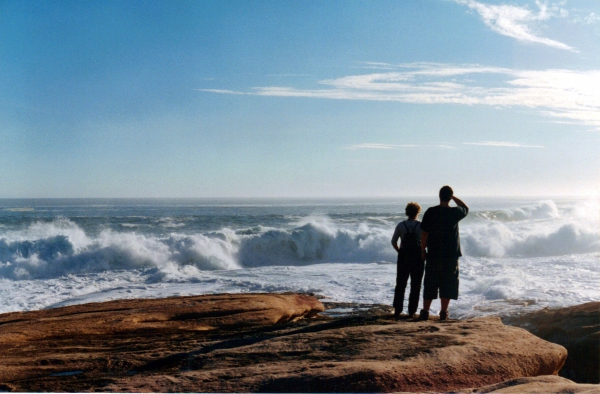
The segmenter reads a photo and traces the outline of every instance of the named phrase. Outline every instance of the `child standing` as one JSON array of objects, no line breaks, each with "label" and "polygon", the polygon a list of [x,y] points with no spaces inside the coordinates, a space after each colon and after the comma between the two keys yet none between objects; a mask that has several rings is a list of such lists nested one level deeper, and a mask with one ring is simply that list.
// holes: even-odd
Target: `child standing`
[{"label": "child standing", "polygon": [[[408,219],[399,223],[396,227],[391,242],[394,249],[398,252],[397,265],[397,275],[393,306],[395,309],[394,317],[398,318],[403,310],[404,296],[409,276],[411,282],[408,309],[408,313],[409,317],[413,317],[418,308],[419,298],[422,280],[424,272],[424,262],[421,257],[420,241],[421,235],[420,221],[418,220],[418,216],[421,211],[420,205],[415,202],[409,202],[404,210]],[[401,240],[400,245],[397,244],[399,239]]]}]

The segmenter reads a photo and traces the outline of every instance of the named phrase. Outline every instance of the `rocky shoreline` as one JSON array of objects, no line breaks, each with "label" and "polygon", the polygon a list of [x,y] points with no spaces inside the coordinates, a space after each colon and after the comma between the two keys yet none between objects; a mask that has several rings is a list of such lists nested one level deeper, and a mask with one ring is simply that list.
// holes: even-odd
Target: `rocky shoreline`
[{"label": "rocky shoreline", "polygon": [[580,383],[600,383],[600,302],[592,302],[565,308],[553,309],[546,308],[535,312],[509,316],[502,319],[505,324],[523,328],[535,335],[547,341],[561,345],[567,349],[568,355],[564,366],[560,371],[559,375]]},{"label": "rocky shoreline", "polygon": [[[600,392],[599,384],[578,384],[557,375],[568,359],[565,347],[540,338],[521,328],[506,325],[498,318],[492,317],[441,322],[434,319],[424,322],[408,318],[395,320],[388,306],[364,306],[352,304],[321,303],[316,297],[303,294],[223,294],[173,298],[122,300],[37,311],[0,315],[0,391],[199,392],[566,392]],[[585,315],[582,341],[587,347],[595,345],[598,354],[598,328],[588,328],[600,315],[600,302],[583,305],[580,312],[568,311],[565,316]],[[506,323],[542,332],[543,321],[522,317]],[[593,361],[578,359],[573,365],[579,364],[593,372]],[[543,315],[551,322],[559,319]],[[527,326],[530,321],[542,322]]]}]

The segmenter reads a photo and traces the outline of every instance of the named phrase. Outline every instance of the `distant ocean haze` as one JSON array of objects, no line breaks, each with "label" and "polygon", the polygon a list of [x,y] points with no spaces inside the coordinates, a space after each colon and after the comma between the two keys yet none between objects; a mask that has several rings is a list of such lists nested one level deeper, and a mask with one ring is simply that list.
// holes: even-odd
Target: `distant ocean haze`
[{"label": "distant ocean haze", "polygon": [[[0,200],[0,311],[30,310],[77,303],[112,299],[226,292],[289,291],[315,292],[335,301],[391,304],[395,275],[395,252],[389,243],[395,226],[403,218],[407,201],[419,201],[424,209],[437,203],[433,200],[412,198],[357,200],[165,200],[110,200]],[[600,202],[592,199],[551,200],[525,199],[464,199],[471,209],[469,216],[460,223],[463,257],[461,261],[461,296],[453,306],[455,313],[465,316],[508,313],[516,308],[538,308],[549,305],[564,306],[598,299],[600,287]]]}]

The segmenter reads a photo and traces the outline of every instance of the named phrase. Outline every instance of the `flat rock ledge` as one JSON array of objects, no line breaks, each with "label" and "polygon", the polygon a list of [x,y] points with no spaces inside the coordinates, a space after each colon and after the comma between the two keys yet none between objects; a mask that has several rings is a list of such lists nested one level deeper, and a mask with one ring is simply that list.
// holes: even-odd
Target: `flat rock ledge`
[{"label": "flat rock ledge", "polygon": [[560,393],[564,394],[568,393],[573,394],[596,394],[600,393],[600,385],[594,384],[579,384],[562,377],[550,375],[551,376],[526,377],[513,379],[496,384],[465,391],[467,393],[493,393],[516,394],[541,394]]},{"label": "flat rock ledge", "polygon": [[312,296],[297,294],[230,294],[143,300],[123,300],[22,313],[0,314],[0,391],[214,392],[384,392],[465,391],[517,378],[557,374],[568,356],[564,347],[543,340],[520,328],[503,325],[499,318],[421,322],[410,319],[397,320],[383,311],[335,317],[323,316],[324,305]]}]

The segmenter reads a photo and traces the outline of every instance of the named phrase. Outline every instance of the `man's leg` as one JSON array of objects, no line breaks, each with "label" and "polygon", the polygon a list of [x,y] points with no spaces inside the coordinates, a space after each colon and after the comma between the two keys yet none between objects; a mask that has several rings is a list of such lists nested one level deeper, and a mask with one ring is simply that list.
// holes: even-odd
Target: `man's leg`
[{"label": "man's leg", "polygon": [[450,299],[458,299],[459,287],[459,270],[458,259],[448,259],[443,262],[443,270],[442,279],[440,284],[439,295],[441,299],[442,307],[442,311],[446,311]]},{"label": "man's leg", "polygon": [[433,299],[438,299],[438,291],[440,287],[441,275],[441,268],[440,261],[433,259],[427,259],[425,266],[425,274],[423,296],[424,301],[422,310],[419,316],[419,320],[427,320],[429,316],[429,309]]},{"label": "man's leg", "polygon": [[450,300],[449,298],[441,298],[441,311],[443,312],[447,312]]},{"label": "man's leg", "polygon": [[423,304],[423,311],[424,311],[428,312],[430,308],[431,304],[433,300],[428,300],[424,299]]},{"label": "man's leg", "polygon": [[459,274],[458,259],[449,259],[444,262],[444,274],[440,289],[441,306],[440,319],[443,321],[449,319],[448,308],[450,299],[457,299],[458,297],[459,278],[458,277]]},{"label": "man's leg", "polygon": [[423,321],[428,320],[429,316],[429,309],[431,305],[432,301],[431,299],[425,299],[424,297],[423,308],[420,312],[419,315],[418,320]]},{"label": "man's leg", "polygon": [[438,298],[438,290],[440,286],[441,274],[441,268],[439,262],[435,260],[428,260],[425,264],[425,276],[423,284],[423,311],[428,312],[430,308],[431,304],[433,300]]}]

